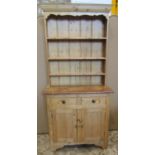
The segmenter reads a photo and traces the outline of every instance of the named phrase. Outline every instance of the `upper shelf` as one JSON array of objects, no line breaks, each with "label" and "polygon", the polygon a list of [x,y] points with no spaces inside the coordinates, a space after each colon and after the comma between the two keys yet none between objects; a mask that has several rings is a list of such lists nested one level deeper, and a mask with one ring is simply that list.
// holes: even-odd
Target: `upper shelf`
[{"label": "upper shelf", "polygon": [[76,41],[80,41],[78,40],[85,41],[100,41],[108,39],[107,38],[107,37],[93,38],[81,38],[83,37],[75,38],[52,38],[48,37],[47,40],[50,41],[69,41],[67,40]]}]

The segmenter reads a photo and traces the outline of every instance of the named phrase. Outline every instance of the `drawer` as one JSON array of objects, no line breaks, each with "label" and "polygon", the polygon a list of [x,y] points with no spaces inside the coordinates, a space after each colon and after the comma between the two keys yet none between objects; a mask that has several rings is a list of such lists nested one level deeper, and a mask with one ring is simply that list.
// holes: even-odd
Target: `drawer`
[{"label": "drawer", "polygon": [[51,98],[48,100],[48,107],[51,108],[67,108],[72,107],[76,105],[76,98],[74,98],[68,97],[70,98],[60,97],[57,98],[55,97]]},{"label": "drawer", "polygon": [[91,105],[92,106],[103,105],[101,106],[105,105],[105,97],[83,97],[82,99],[82,103],[81,101],[82,105],[86,106],[90,106]]}]

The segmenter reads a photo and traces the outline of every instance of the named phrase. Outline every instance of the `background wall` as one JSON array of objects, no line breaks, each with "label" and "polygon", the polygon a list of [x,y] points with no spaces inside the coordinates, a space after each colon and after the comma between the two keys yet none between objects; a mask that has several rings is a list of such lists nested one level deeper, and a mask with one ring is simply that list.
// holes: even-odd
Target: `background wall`
[{"label": "background wall", "polygon": [[111,16],[109,20],[109,36],[108,34],[109,39],[108,43],[107,60],[108,58],[107,64],[107,68],[106,68],[107,73],[106,84],[112,88],[114,92],[111,96],[110,94],[110,129],[117,129],[118,127],[118,17],[116,16]]},{"label": "background wall", "polygon": [[47,78],[46,65],[45,48],[44,32],[43,17],[38,17],[37,24],[37,125],[38,133],[43,133],[48,131],[47,122],[47,116],[45,100],[44,96],[42,94],[43,89],[44,89],[47,84]]}]

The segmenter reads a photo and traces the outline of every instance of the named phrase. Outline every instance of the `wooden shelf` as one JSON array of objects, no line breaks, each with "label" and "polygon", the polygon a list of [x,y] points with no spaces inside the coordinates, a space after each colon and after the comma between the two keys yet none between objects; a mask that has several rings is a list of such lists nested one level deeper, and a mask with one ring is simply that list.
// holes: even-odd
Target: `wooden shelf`
[{"label": "wooden shelf", "polygon": [[105,73],[68,73],[66,74],[50,74],[48,75],[52,77],[65,76],[105,76]]},{"label": "wooden shelf", "polygon": [[106,60],[106,58],[104,57],[76,57],[78,58],[70,57],[63,57],[65,58],[61,57],[55,57],[53,58],[48,58],[48,61],[58,61],[56,60],[63,61],[68,61],[68,60],[72,61],[73,59],[73,61],[78,60]]},{"label": "wooden shelf", "polygon": [[108,39],[106,37],[94,38],[84,38],[78,37],[80,38],[47,38],[48,41],[70,41],[68,40],[75,41],[81,41],[79,40],[84,41],[100,41]]},{"label": "wooden shelf", "polygon": [[74,93],[79,94],[77,93],[81,94],[86,93],[86,94],[101,93],[111,93],[113,92],[109,87],[105,86],[52,86],[54,87],[47,88],[44,90],[44,94],[48,95],[53,94],[76,94]]}]

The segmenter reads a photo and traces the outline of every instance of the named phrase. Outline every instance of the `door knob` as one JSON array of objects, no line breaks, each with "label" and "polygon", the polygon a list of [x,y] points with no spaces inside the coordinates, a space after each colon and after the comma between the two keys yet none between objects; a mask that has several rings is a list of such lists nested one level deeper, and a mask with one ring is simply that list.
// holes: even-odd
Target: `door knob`
[{"label": "door knob", "polygon": [[76,119],[78,120],[76,121],[81,123],[83,121],[79,119]]}]

